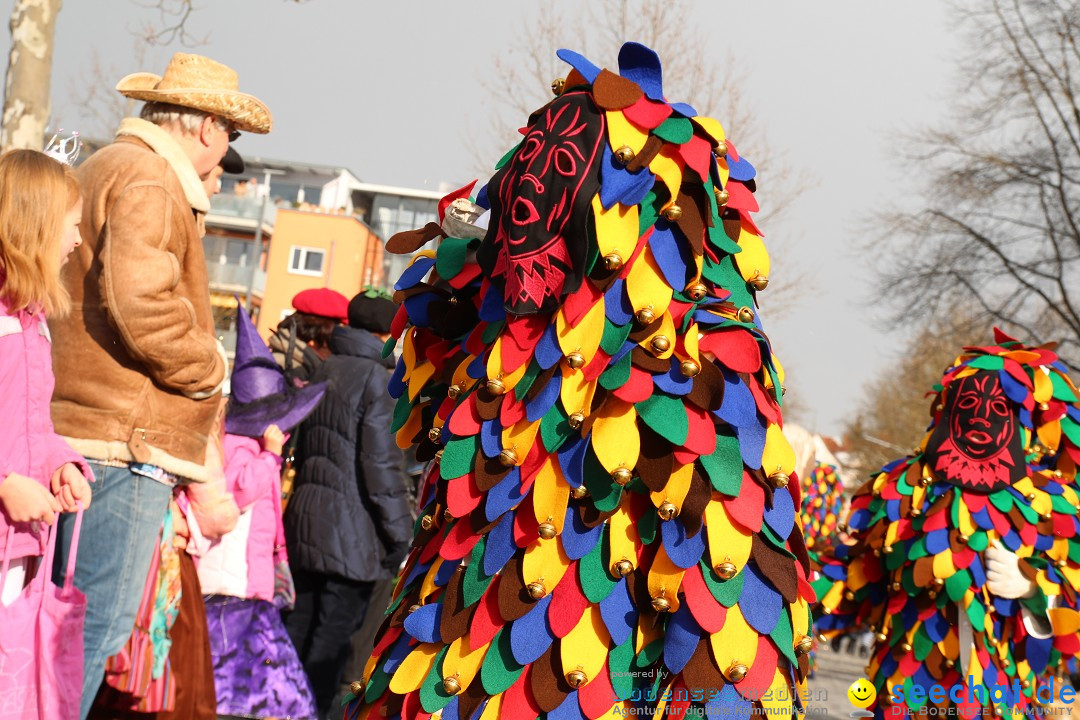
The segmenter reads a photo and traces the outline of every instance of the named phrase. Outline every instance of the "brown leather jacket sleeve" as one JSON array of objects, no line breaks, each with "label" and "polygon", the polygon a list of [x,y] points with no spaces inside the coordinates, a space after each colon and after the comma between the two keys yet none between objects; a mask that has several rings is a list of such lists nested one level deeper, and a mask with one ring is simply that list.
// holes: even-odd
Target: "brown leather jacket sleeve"
[{"label": "brown leather jacket sleeve", "polygon": [[132,356],[144,363],[150,376],[160,385],[191,396],[214,393],[220,387],[225,373],[225,363],[212,332],[199,326],[191,299],[178,292],[183,261],[169,247],[184,239],[171,237],[175,227],[174,214],[191,210],[181,208],[159,184],[146,184],[129,187],[115,201],[106,220],[101,259],[101,296],[111,319]]}]

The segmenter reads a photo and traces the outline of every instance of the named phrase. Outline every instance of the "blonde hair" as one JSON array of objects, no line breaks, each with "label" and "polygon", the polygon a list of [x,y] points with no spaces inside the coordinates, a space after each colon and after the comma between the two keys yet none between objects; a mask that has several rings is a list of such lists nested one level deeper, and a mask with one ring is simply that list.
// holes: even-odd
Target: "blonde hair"
[{"label": "blonde hair", "polygon": [[48,315],[61,316],[69,311],[70,297],[60,278],[60,247],[63,235],[65,214],[79,201],[80,187],[72,169],[38,151],[19,149],[0,155],[0,288],[0,296],[12,311],[41,309]]}]

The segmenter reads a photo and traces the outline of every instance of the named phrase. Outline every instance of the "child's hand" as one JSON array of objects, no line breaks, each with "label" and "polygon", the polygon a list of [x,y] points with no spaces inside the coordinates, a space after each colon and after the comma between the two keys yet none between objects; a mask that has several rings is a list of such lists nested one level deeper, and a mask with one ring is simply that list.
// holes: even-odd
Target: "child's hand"
[{"label": "child's hand", "polygon": [[12,472],[0,484],[0,503],[11,522],[28,522],[37,521],[52,525],[61,509],[61,504],[46,488],[32,478]]},{"label": "child's hand", "polygon": [[84,510],[90,506],[91,500],[91,486],[77,466],[69,462],[57,469],[51,480],[51,486],[53,494],[59,502],[63,512],[75,512],[78,508],[77,503],[81,500]]},{"label": "child's hand", "polygon": [[263,448],[267,451],[277,455],[281,455],[285,440],[285,436],[278,426],[271,424],[266,430],[263,435]]}]

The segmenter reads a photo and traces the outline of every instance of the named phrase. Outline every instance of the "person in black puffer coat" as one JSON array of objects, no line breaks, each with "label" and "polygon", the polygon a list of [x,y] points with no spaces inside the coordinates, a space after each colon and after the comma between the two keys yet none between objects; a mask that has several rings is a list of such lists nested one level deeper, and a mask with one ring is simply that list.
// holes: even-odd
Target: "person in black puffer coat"
[{"label": "person in black puffer coat", "polygon": [[362,624],[375,582],[394,577],[411,543],[413,519],[401,454],[390,431],[394,405],[386,390],[394,359],[380,356],[397,306],[387,299],[359,294],[348,305],[349,325],[336,328],[330,342],[331,353],[311,379],[329,383],[323,401],[301,426],[299,456],[302,462],[284,518],[287,547],[296,587],[296,606],[284,621],[309,678],[321,716],[327,716],[350,650],[350,636]]}]

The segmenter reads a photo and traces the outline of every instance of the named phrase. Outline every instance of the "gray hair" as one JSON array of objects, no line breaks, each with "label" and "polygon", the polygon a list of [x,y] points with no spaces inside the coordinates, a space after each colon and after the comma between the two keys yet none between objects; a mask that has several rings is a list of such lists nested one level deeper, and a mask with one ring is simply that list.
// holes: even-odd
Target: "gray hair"
[{"label": "gray hair", "polygon": [[203,121],[207,117],[213,117],[219,126],[224,130],[228,129],[226,121],[209,113],[194,109],[174,104],[159,102],[146,102],[140,113],[141,118],[159,126],[172,126],[179,129],[185,134],[193,135],[198,133]]}]

